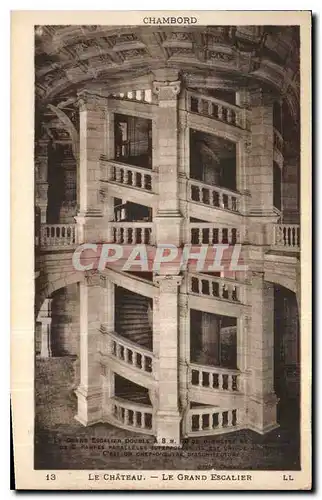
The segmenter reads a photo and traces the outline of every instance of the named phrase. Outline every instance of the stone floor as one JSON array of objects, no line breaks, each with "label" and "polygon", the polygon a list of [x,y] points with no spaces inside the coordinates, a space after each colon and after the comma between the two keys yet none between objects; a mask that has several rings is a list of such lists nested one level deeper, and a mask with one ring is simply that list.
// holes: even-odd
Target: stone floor
[{"label": "stone floor", "polygon": [[299,470],[298,406],[289,402],[284,408],[280,408],[282,419],[280,428],[264,436],[259,435],[251,431],[240,431],[214,437],[191,438],[179,449],[162,449],[153,447],[153,437],[144,435],[131,433],[105,424],[99,424],[86,428],[80,425],[74,418],[76,411],[76,398],[74,394],[74,361],[68,358],[53,358],[49,360],[36,360],[36,411],[35,434],[35,469],[121,469],[156,470],[160,469],[187,470],[225,469],[262,470]]}]

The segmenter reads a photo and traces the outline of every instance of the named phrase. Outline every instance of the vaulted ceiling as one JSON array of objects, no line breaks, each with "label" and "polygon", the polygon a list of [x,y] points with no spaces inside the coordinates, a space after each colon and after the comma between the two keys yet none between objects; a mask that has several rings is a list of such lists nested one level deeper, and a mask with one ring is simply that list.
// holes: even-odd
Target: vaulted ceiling
[{"label": "vaulted ceiling", "polygon": [[146,84],[153,79],[153,70],[162,67],[175,68],[181,72],[181,78],[186,86],[201,89],[223,89],[236,91],[240,86],[261,86],[267,88],[278,96],[282,95],[287,102],[293,117],[297,119],[299,107],[299,31],[297,27],[279,26],[186,26],[182,27],[162,26],[152,26],[48,25],[35,27],[35,62],[36,112],[52,115],[47,104],[63,107],[73,121],[74,110],[73,105],[78,91],[86,87],[110,92],[131,90],[141,82]]}]

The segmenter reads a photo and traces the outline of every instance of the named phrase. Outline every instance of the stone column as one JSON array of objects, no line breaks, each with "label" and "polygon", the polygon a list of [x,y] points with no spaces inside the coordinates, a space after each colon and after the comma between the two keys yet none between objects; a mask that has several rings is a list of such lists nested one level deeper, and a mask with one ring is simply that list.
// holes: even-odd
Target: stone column
[{"label": "stone column", "polygon": [[181,418],[179,410],[178,399],[178,299],[178,287],[183,279],[179,276],[155,276],[155,281],[159,286],[159,302],[157,333],[158,338],[163,340],[158,344],[158,355],[155,361],[154,371],[156,380],[158,386],[157,405],[157,409],[155,419],[155,428],[157,445],[163,446],[178,446],[180,443],[180,422]]},{"label": "stone column", "polygon": [[263,277],[263,273],[253,272],[252,277],[251,304],[251,325],[249,335],[249,347],[248,364],[250,372],[249,381],[248,412],[248,423],[250,428],[262,434],[266,433],[277,427],[276,414],[277,399],[274,390],[274,290],[273,285],[264,281]]},{"label": "stone column", "polygon": [[248,170],[248,188],[251,194],[251,213],[255,215],[264,216],[272,216],[273,212],[273,151],[274,145],[273,122],[273,99],[261,89],[258,88],[251,91],[251,145],[250,164]]},{"label": "stone column", "polygon": [[283,167],[282,177],[282,202],[283,222],[287,224],[300,224],[300,202],[299,197],[300,193],[299,186],[299,158],[288,156],[285,160]]},{"label": "stone column", "polygon": [[40,208],[41,222],[44,225],[47,221],[48,192],[48,144],[49,140],[46,138],[42,138],[37,141],[36,148],[35,169],[36,167],[36,205]]},{"label": "stone column", "polygon": [[[251,143],[251,139],[250,135],[236,143],[236,188],[242,195],[239,205],[239,211],[243,214],[248,213],[249,209],[250,197],[249,184],[247,176],[247,172],[250,164]],[[236,104],[242,108],[240,118],[240,126],[246,130],[250,130],[250,119],[251,115],[250,106],[250,93],[248,89],[242,88],[236,93]],[[241,235],[243,242],[245,240],[245,228],[241,229],[244,233]]]},{"label": "stone column", "polygon": [[250,194],[248,210],[249,217],[248,234],[248,239],[249,243],[254,245],[258,248],[262,245],[270,245],[273,241],[273,229],[272,225],[277,222],[278,216],[273,206],[273,169],[274,147],[273,118],[273,97],[264,93],[262,89],[258,88],[251,91],[251,150],[249,156],[249,164],[247,170],[247,188]]},{"label": "stone column", "polygon": [[180,212],[183,218],[182,223],[182,243],[190,243],[189,232],[189,209],[188,200],[190,196],[189,188],[190,168],[190,130],[187,121],[187,111],[185,111],[186,103],[186,96],[185,92],[182,92],[179,98],[179,105],[180,109],[179,114],[179,148],[178,152],[179,164],[178,174],[179,176],[178,180],[179,184],[179,206]]},{"label": "stone column", "polygon": [[102,412],[102,396],[101,371],[98,347],[100,335],[100,311],[101,293],[102,291],[99,274],[86,275],[84,283],[80,283],[80,384],[76,392],[78,400],[78,412],[76,419],[85,426],[95,423],[101,420]]},{"label": "stone column", "polygon": [[170,243],[179,246],[181,238],[181,216],[179,208],[178,155],[178,97],[180,90],[180,82],[178,79],[178,72],[171,69],[163,69],[154,72],[156,79],[153,83],[153,91],[158,97],[158,106],[155,107],[153,119],[153,148],[158,148],[158,153],[153,157],[158,159],[159,167],[159,186],[158,207],[157,216],[154,218],[156,230],[156,239],[157,243]]},{"label": "stone column", "polygon": [[[114,197],[110,195],[107,187],[107,191],[105,190],[103,198],[103,213],[104,237],[106,242],[113,242],[113,233],[112,228],[110,222],[114,220]],[[114,112],[110,110],[108,105],[109,101],[107,99],[106,118],[106,156],[108,160],[114,160],[115,156],[115,144],[114,121]],[[107,173],[110,179],[111,173],[111,169]]]},{"label": "stone column", "polygon": [[248,378],[248,368],[249,348],[248,344],[249,340],[249,331],[251,324],[250,318],[246,314],[242,314],[241,316],[237,318],[237,369],[239,369],[241,373],[239,380],[239,390],[247,396],[248,392],[247,380]]},{"label": "stone column", "polygon": [[104,286],[102,290],[103,297],[102,298],[102,324],[106,333],[111,333],[115,331],[115,286],[113,282],[106,277],[104,280]]},{"label": "stone column", "polygon": [[79,212],[76,218],[78,226],[78,239],[79,243],[85,242],[96,242],[104,240],[104,231],[102,199],[100,195],[100,180],[101,176],[100,161],[101,155],[106,156],[109,144],[107,129],[108,120],[107,116],[107,99],[90,93],[84,89],[79,95],[80,125],[79,172],[78,178],[79,186]]},{"label": "stone column", "polygon": [[41,341],[40,358],[47,358],[52,356],[51,339],[51,327],[52,321],[51,310],[52,298],[46,298],[43,303],[38,316],[37,321],[41,323]]},{"label": "stone column", "polygon": [[185,437],[187,430],[185,428],[186,420],[185,416],[190,408],[189,386],[190,382],[189,368],[190,360],[190,312],[187,291],[187,277],[186,275],[180,289],[179,302],[179,386],[180,408],[182,411],[183,416],[182,420],[183,424],[183,434]]}]

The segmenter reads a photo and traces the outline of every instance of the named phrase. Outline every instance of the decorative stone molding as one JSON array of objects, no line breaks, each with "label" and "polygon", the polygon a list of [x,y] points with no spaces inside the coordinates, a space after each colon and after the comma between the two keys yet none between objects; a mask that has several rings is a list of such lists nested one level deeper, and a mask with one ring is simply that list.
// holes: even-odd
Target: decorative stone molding
[{"label": "decorative stone molding", "polygon": [[97,271],[85,271],[85,282],[87,286],[102,286],[101,273]]},{"label": "decorative stone molding", "polygon": [[264,272],[262,271],[258,271],[252,270],[251,273],[251,278],[259,279],[263,279],[264,281]]},{"label": "decorative stone molding", "polygon": [[77,93],[77,102],[80,112],[87,110],[97,111],[101,111],[103,109],[107,107],[107,101],[106,97],[103,97],[93,93],[86,89],[83,89]]},{"label": "decorative stone molding", "polygon": [[246,154],[250,154],[251,153],[251,149],[252,143],[251,138],[248,138],[248,137],[244,139],[244,149]]},{"label": "decorative stone molding", "polygon": [[172,100],[176,98],[179,94],[181,89],[181,84],[180,80],[179,80],[171,82],[172,81],[166,81],[162,82],[156,81],[153,82],[153,92],[157,95],[159,100]]},{"label": "decorative stone molding", "polygon": [[107,277],[101,274],[100,275],[100,286],[104,288],[107,288]]},{"label": "decorative stone molding", "polygon": [[180,316],[184,318],[186,318],[189,312],[188,300],[188,296],[186,295],[181,294],[179,300],[180,312]]},{"label": "decorative stone molding", "polygon": [[167,276],[155,276],[154,278],[154,282],[158,284],[160,286],[160,290],[161,292],[170,293],[175,293],[177,292],[177,288],[181,283],[183,278],[182,276],[174,275],[171,275]]},{"label": "decorative stone molding", "polygon": [[275,94],[271,93],[265,92],[262,87],[253,87],[250,91],[250,97],[251,105],[252,107],[267,106],[271,106],[276,99],[277,97]]}]

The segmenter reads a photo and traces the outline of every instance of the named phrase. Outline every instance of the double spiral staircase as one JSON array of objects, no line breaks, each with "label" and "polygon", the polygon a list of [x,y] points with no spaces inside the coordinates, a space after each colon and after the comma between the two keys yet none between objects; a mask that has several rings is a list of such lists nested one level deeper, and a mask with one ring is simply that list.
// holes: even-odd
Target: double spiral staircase
[{"label": "double spiral staircase", "polygon": [[[115,332],[105,332],[103,326],[98,347],[103,376],[107,368],[123,380],[123,390],[118,391],[107,403],[103,411],[105,421],[122,428],[151,435],[155,434],[155,412],[153,403],[157,384],[154,370],[157,360],[153,350],[153,303],[158,293],[158,284],[149,276],[141,276],[107,267],[103,273],[115,286]],[[187,436],[213,435],[245,428],[247,374],[240,369],[193,362],[190,359],[179,360],[179,375],[185,386],[179,390],[189,399],[182,416],[182,435]],[[246,222],[249,194],[205,183],[192,178],[182,177],[179,181],[179,201],[186,211],[183,224],[184,242],[197,245],[211,245],[221,243],[232,245],[247,243]],[[225,327],[226,333],[235,335],[238,328],[238,319],[249,311],[248,293],[250,286],[247,274],[230,277],[202,272],[192,272],[188,269],[184,274],[179,290],[179,306],[182,298],[186,300],[188,315],[192,309],[206,313],[236,318],[235,326]],[[102,156],[100,160],[101,175],[100,186],[102,198],[106,195],[129,202],[144,205],[156,211],[160,187],[158,170],[126,164],[126,159],[116,160]],[[188,127],[208,133],[220,132],[237,141],[249,135],[249,118],[247,109],[195,92],[185,91],[186,110],[182,111]],[[42,224],[38,243],[40,256],[44,259],[55,251],[58,255],[76,248],[78,244],[76,224]],[[123,245],[131,245],[143,243],[152,247],[156,245],[155,224],[153,220],[109,222],[111,242]],[[266,247],[266,253],[275,252],[279,255],[296,255],[300,248],[300,230],[298,225],[273,223],[270,228],[270,240]],[[152,104],[145,100],[145,91],[134,91],[109,97],[109,107],[116,113],[151,116]],[[274,129],[274,154],[277,159],[282,155],[282,136]]]}]

